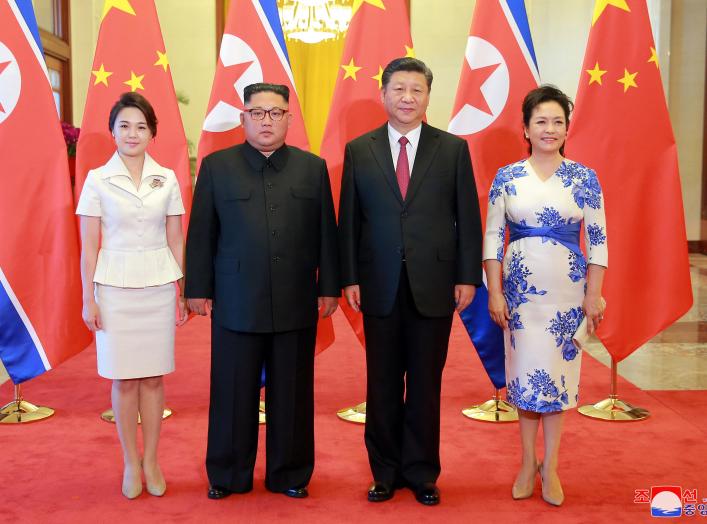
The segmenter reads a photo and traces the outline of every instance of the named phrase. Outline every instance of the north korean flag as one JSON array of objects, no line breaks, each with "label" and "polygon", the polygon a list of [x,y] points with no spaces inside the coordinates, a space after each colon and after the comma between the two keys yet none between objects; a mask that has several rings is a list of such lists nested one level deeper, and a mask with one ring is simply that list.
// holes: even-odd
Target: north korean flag
[{"label": "north korean flag", "polygon": [[81,318],[82,301],[79,268],[79,244],[75,223],[66,149],[43,57],[30,28],[35,24],[30,1],[9,0],[0,4],[0,140],[3,152],[0,156],[0,289],[0,358],[14,383],[18,384],[39,375],[66,360],[89,345],[92,339]]}]

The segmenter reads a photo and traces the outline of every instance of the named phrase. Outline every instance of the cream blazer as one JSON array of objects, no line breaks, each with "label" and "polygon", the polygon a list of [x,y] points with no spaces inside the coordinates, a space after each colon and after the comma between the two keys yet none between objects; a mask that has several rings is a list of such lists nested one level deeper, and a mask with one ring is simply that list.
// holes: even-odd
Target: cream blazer
[{"label": "cream blazer", "polygon": [[101,243],[94,278],[94,283],[125,288],[141,288],[166,284],[180,279],[183,275],[167,243],[166,230],[166,216],[171,215],[181,215],[185,212],[176,175],[172,170],[162,167],[146,154],[141,181],[139,188],[135,188],[128,171],[117,151],[106,164],[89,172],[79,199],[76,214],[101,218]]}]

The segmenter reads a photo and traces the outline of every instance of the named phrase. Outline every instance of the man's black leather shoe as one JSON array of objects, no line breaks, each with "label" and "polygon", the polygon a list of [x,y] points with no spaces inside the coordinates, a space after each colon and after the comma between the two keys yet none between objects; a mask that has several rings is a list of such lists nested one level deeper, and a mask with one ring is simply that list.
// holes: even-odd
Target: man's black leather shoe
[{"label": "man's black leather shoe", "polygon": [[304,498],[308,497],[308,491],[306,487],[300,488],[292,488],[288,489],[283,492],[286,496],[293,498]]},{"label": "man's black leather shoe", "polygon": [[439,504],[440,500],[440,492],[435,483],[430,482],[424,483],[416,487],[414,491],[416,499],[419,503],[426,505],[435,505]]},{"label": "man's black leather shoe", "polygon": [[215,486],[210,486],[207,495],[209,499],[216,500],[225,498],[231,495],[232,493],[231,491],[221,487]]},{"label": "man's black leather shoe", "polygon": [[372,485],[369,488],[367,497],[369,502],[381,502],[386,501],[392,498],[394,494],[393,488],[389,485],[383,482],[374,481]]}]

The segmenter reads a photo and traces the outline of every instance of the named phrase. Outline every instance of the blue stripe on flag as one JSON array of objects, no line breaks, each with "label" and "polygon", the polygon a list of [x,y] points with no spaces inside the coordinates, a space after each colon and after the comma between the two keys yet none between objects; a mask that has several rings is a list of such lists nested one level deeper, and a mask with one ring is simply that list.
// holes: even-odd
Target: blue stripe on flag
[{"label": "blue stripe on flag", "polygon": [[44,53],[39,34],[38,26],[33,9],[32,0],[14,0],[21,13],[41,53]]},{"label": "blue stripe on flag", "polygon": [[4,285],[0,281],[0,359],[14,383],[18,384],[41,374],[46,371],[38,350],[21,317],[18,313]]},{"label": "blue stripe on flag", "polygon": [[505,375],[505,363],[504,338],[502,329],[492,320],[488,311],[488,292],[486,286],[483,284],[477,287],[473,302],[460,313],[460,317],[476,349],[482,363],[495,388],[501,389],[506,386]]},{"label": "blue stripe on flag", "polygon": [[538,68],[537,58],[535,53],[525,5],[525,0],[507,0],[507,3],[513,17],[534,62],[536,69]]},{"label": "blue stripe on flag", "polygon": [[289,57],[282,29],[276,0],[259,0],[262,8],[279,43],[282,50],[289,64]]}]

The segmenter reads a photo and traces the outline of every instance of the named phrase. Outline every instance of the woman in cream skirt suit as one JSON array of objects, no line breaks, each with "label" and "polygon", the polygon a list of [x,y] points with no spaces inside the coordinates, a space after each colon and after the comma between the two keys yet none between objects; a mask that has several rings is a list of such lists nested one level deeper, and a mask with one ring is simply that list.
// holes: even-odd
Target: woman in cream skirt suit
[{"label": "woman in cream skirt suit", "polygon": [[[90,330],[95,331],[99,375],[112,380],[112,406],[124,457],[122,493],[131,500],[141,494],[143,472],[148,492],[158,497],[165,493],[166,484],[158,463],[157,450],[164,404],[163,375],[173,371],[175,326],[183,324],[188,316],[183,297],[178,302],[179,319],[177,316],[175,281],[181,286],[183,263],[183,236],[180,217],[185,213],[175,172],[158,165],[146,152],[147,144],[156,134],[157,119],[149,102],[138,93],[124,93],[113,107],[109,117],[109,127],[118,149],[106,164],[89,172],[80,197],[76,212],[81,217],[83,304],[83,318]],[[137,442],[137,415],[141,416],[144,453],[141,460]]]}]

